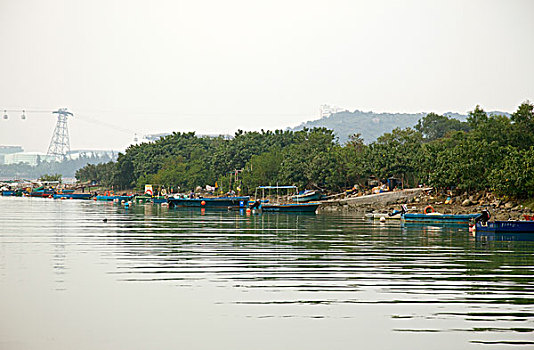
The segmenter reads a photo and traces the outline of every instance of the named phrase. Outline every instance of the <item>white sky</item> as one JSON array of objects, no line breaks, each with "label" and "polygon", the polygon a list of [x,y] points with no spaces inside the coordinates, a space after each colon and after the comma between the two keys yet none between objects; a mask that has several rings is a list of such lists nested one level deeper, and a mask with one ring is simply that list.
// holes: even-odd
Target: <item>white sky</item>
[{"label": "white sky", "polygon": [[[200,133],[233,133],[236,129],[252,130],[282,128],[317,118],[319,105],[326,103],[350,109],[397,112],[466,112],[479,103],[486,110],[514,111],[525,99],[534,100],[534,1],[467,1],[334,1],[273,1],[85,0],[0,0],[0,109],[54,110],[66,106],[76,115],[69,122],[72,149],[123,149],[133,140],[134,132],[139,134],[176,131],[196,131]],[[48,113],[28,113],[24,122],[13,111],[7,120],[0,119],[0,145],[21,145],[28,151],[46,152],[55,124],[55,117]]]}]

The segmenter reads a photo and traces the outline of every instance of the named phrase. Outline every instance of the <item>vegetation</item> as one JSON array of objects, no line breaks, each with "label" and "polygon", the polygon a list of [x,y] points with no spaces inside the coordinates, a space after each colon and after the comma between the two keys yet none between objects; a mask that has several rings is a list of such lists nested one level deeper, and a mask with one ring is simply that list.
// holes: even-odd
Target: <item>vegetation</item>
[{"label": "vegetation", "polygon": [[47,182],[53,182],[58,181],[56,182],[61,182],[62,178],[62,175],[60,174],[43,174],[39,179],[40,181]]},{"label": "vegetation", "polygon": [[[352,112],[346,111],[335,113],[317,120],[309,121],[298,126],[293,129],[294,131],[301,130],[305,128],[312,129],[316,127],[324,127],[333,130],[335,135],[339,138],[339,142],[343,144],[349,141],[351,135],[356,132],[360,133],[360,137],[367,143],[375,142],[379,137],[385,133],[390,133],[396,128],[401,128],[414,127],[428,138],[433,139],[444,136],[451,129],[467,131],[465,128],[468,116],[455,113],[446,113],[442,116],[432,113],[431,118],[427,118],[424,125],[417,124],[423,117],[428,116],[426,113],[385,113],[365,112],[356,110]],[[509,114],[501,112],[488,112],[487,115],[503,115],[510,118]],[[428,130],[433,130],[433,134],[426,134],[425,130],[419,130],[418,127]]]},{"label": "vegetation", "polygon": [[464,121],[431,113],[422,117],[414,128],[395,129],[384,134],[367,146],[360,134],[352,135],[341,145],[332,130],[324,128],[305,129],[297,131],[285,131],[237,132],[232,139],[222,138],[198,137],[193,133],[174,133],[155,142],[132,146],[114,162],[86,166],[76,172],[77,179],[82,181],[95,180],[106,186],[118,188],[142,188],[146,182],[188,191],[198,186],[215,185],[222,191],[239,190],[243,193],[252,193],[257,185],[292,184],[301,188],[318,188],[334,192],[349,188],[356,184],[365,185],[367,179],[372,176],[384,180],[391,177],[401,179],[405,186],[427,185],[443,189],[449,188],[461,190],[491,190],[501,194],[521,198],[534,198],[534,106],[527,100],[511,116],[485,113],[478,105]]}]

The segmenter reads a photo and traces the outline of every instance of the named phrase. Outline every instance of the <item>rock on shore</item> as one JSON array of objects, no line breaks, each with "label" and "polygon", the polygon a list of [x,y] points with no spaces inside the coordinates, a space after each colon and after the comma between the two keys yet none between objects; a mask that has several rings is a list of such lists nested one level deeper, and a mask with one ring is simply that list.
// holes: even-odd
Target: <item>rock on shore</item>
[{"label": "rock on shore", "polygon": [[433,190],[429,188],[419,188],[393,192],[387,192],[383,194],[344,198],[340,200],[324,202],[320,209],[323,211],[340,211],[357,213],[380,212],[390,212],[396,209],[398,210],[402,204],[406,204],[411,211],[416,212],[423,212],[424,208],[430,205],[438,212],[446,214],[458,214],[479,213],[484,209],[488,209],[495,220],[514,220],[523,219],[524,214],[532,215],[534,210],[524,206],[519,202],[500,197],[488,192],[480,192],[471,194],[465,193],[458,195],[441,193],[437,193]]}]

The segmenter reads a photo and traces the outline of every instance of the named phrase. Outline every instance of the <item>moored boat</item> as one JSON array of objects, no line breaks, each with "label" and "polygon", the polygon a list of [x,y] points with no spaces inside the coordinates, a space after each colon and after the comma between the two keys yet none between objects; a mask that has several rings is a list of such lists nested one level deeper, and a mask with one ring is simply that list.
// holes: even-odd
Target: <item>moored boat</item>
[{"label": "moored boat", "polygon": [[188,198],[168,197],[167,202],[169,203],[169,207],[179,207],[202,208],[238,208],[240,207],[245,208],[251,197],[245,196],[241,196],[239,197],[210,197],[192,198]]},{"label": "moored boat", "polygon": [[[281,197],[278,192],[281,190],[294,191],[294,193],[298,192],[298,188],[295,186],[280,186],[258,186],[256,189],[256,203],[251,206],[251,208],[256,208],[264,212],[275,212],[298,213],[316,213],[317,210],[321,203],[316,202],[294,203],[286,203],[287,199],[283,202],[280,202]],[[265,199],[265,189],[270,195],[271,191],[276,191],[276,202],[270,202]],[[258,190],[261,190],[262,194],[262,200],[258,200]],[[299,195],[289,195],[285,198],[293,199]]]},{"label": "moored boat", "polygon": [[107,191],[102,195],[98,195],[96,196],[96,200],[103,201],[116,201],[120,202],[124,201],[127,202],[132,200],[134,196],[132,195],[118,195],[116,194],[112,191]]},{"label": "moored boat", "polygon": [[88,193],[57,193],[53,195],[54,200],[55,199],[86,199],[84,200],[90,199],[92,198],[92,194]]},{"label": "moored boat", "polygon": [[406,213],[402,214],[402,218],[405,223],[411,223],[434,224],[445,224],[464,225],[468,225],[474,220],[482,214],[443,214],[434,212],[426,214],[424,213]]}]

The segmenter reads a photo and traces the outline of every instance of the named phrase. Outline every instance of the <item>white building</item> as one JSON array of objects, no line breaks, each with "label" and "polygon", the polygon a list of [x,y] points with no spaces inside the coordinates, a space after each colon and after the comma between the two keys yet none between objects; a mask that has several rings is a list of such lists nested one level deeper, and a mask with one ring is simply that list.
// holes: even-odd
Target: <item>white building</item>
[{"label": "white building", "polygon": [[33,166],[37,165],[38,161],[43,161],[50,162],[55,160],[55,156],[50,156],[42,153],[32,152],[25,152],[23,153],[18,153],[8,154],[4,155],[4,164],[11,164],[26,163]]}]

